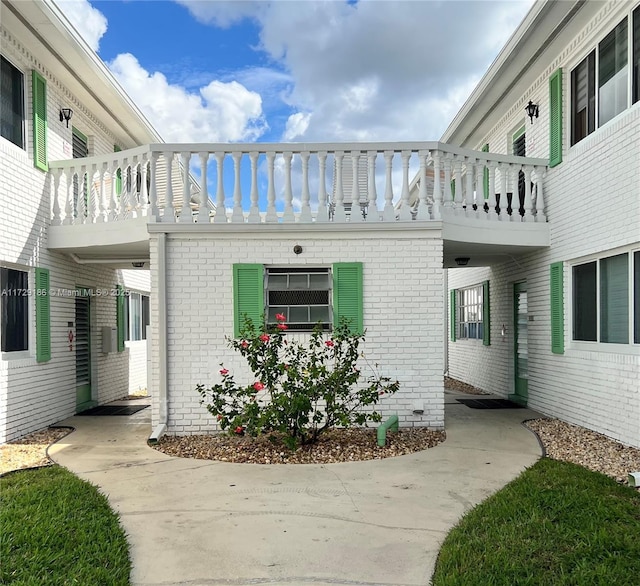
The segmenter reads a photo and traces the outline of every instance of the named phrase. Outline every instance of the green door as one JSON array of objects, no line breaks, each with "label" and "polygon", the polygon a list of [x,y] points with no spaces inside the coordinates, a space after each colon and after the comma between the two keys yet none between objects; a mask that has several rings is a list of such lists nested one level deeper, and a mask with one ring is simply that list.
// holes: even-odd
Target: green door
[{"label": "green door", "polygon": [[510,398],[514,401],[526,406],[528,395],[528,313],[527,290],[526,282],[514,284],[514,387],[515,393]]},{"label": "green door", "polygon": [[90,298],[85,296],[79,296],[75,298],[75,312],[76,334],[75,338],[76,360],[76,411],[80,412],[92,406],[91,399],[91,356],[90,333]]}]

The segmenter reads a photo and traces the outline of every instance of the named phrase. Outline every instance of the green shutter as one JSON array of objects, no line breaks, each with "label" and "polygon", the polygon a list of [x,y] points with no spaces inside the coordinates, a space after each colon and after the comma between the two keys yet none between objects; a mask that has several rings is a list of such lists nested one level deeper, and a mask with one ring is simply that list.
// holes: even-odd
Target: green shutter
[{"label": "green shutter", "polygon": [[[119,197],[122,191],[122,170],[118,169],[116,173],[116,193]],[[119,152],[122,150],[121,149],[118,145],[114,145],[114,152]]]},{"label": "green shutter", "polygon": [[333,266],[333,295],[334,325],[338,325],[341,318],[345,318],[349,321],[352,332],[359,334],[364,334],[363,319],[363,275],[361,262],[353,262],[351,263],[335,263]]},{"label": "green shutter", "polygon": [[483,345],[488,346],[490,345],[490,283],[488,280],[483,282]]},{"label": "green shutter", "polygon": [[562,69],[560,68],[550,77],[549,84],[549,107],[550,129],[549,166],[554,167],[562,162],[562,144],[563,124],[562,105],[563,107],[562,90]]},{"label": "green shutter", "polygon": [[[484,199],[489,199],[489,168],[485,166],[483,173],[483,187]],[[489,152],[489,143],[483,145],[482,152]]]},{"label": "green shutter", "polygon": [[233,264],[234,311],[234,336],[238,338],[244,323],[245,316],[250,319],[256,328],[261,328],[264,322],[264,267],[260,264]]},{"label": "green shutter", "polygon": [[551,311],[551,327],[552,353],[557,354],[564,354],[564,317],[563,286],[563,262],[557,262],[550,265],[550,289]]},{"label": "green shutter", "polygon": [[117,351],[120,352],[124,351],[125,347],[125,329],[126,325],[125,320],[125,305],[126,299],[124,295],[124,291],[122,285],[117,285],[116,312],[117,340]]},{"label": "green shutter", "polygon": [[454,289],[450,291],[450,338],[452,342],[456,342],[456,325],[457,303],[457,290]]},{"label": "green shutter", "polygon": [[32,99],[33,121],[33,135],[34,163],[35,167],[48,172],[47,149],[47,103],[46,80],[36,71],[32,69]]},{"label": "green shutter", "polygon": [[51,338],[50,315],[50,298],[49,294],[50,286],[50,274],[49,269],[35,268],[35,281],[36,295],[35,299],[36,309],[36,356],[37,362],[45,362],[51,360]]}]

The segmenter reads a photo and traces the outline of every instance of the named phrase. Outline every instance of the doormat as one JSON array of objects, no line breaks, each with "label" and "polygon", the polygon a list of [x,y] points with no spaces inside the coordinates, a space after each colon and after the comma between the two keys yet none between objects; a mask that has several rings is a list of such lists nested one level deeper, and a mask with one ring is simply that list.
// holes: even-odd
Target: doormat
[{"label": "doormat", "polygon": [[124,405],[105,405],[103,406],[99,406],[82,412],[77,415],[84,416],[130,416],[150,406],[148,405],[136,405],[132,406]]},{"label": "doormat", "polygon": [[504,409],[523,408],[523,406],[506,399],[457,399],[458,402],[471,408],[476,409]]}]

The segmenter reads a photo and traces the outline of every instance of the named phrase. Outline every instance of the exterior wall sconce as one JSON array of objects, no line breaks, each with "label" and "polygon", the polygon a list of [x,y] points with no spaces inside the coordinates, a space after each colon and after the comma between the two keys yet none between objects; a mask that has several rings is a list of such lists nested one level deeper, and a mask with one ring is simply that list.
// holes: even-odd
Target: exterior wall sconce
[{"label": "exterior wall sconce", "polygon": [[460,266],[467,266],[470,260],[470,258],[468,257],[458,257],[454,259],[457,265]]},{"label": "exterior wall sconce", "polygon": [[68,129],[70,119],[72,118],[73,114],[73,110],[70,108],[61,108],[60,111],[59,115],[60,119],[60,122],[66,121],[66,126]]},{"label": "exterior wall sconce", "polygon": [[533,117],[538,118],[539,114],[539,107],[536,103],[535,105],[530,99],[528,103],[528,104],[525,108],[525,110],[531,121],[531,124],[533,124]]}]

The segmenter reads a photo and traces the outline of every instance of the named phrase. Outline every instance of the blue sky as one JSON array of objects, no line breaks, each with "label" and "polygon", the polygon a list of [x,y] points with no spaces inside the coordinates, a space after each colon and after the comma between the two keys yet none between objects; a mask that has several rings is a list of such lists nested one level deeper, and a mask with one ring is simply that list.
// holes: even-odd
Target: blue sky
[{"label": "blue sky", "polygon": [[141,0],[57,0],[73,24],[96,51],[167,142],[284,141],[437,140],[494,58],[531,6],[532,1],[393,0],[327,1],[305,0],[249,1],[185,0],[167,1]]}]

